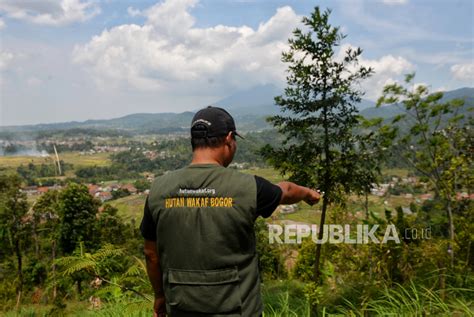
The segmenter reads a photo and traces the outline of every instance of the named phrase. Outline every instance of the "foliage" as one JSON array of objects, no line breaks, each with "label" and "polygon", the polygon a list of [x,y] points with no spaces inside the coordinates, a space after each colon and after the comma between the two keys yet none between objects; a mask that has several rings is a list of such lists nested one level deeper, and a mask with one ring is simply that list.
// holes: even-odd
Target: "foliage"
[{"label": "foliage", "polygon": [[138,172],[131,171],[127,170],[127,168],[120,164],[113,164],[110,166],[91,166],[78,168],[75,172],[76,176],[82,181],[88,181],[92,183],[95,183],[106,180],[117,180],[122,179],[133,178],[138,177]]},{"label": "foliage", "polygon": [[[373,73],[373,69],[358,65],[362,50],[349,48],[340,59],[336,55],[336,49],[345,37],[340,31],[339,27],[333,27],[329,22],[330,10],[322,12],[316,7],[310,17],[304,17],[302,21],[308,31],[304,32],[300,29],[295,29],[289,41],[290,50],[282,54],[282,60],[289,65],[285,95],[276,97],[275,102],[287,115],[276,115],[268,119],[285,137],[282,148],[275,148],[269,145],[265,146],[261,152],[268,162],[284,175],[289,175],[292,181],[310,187],[318,187],[324,192],[322,206],[319,237],[322,238],[327,208],[329,204],[336,202],[340,203],[344,201],[344,194],[362,190],[368,193],[371,183],[375,182],[375,174],[371,171],[378,171],[372,167],[379,161],[373,160],[374,164],[366,165],[366,151],[362,151],[366,138],[357,132],[360,123],[356,106],[361,100],[363,93],[354,87]],[[316,282],[320,284],[320,269],[321,243],[316,248],[314,275]]]},{"label": "foliage", "polygon": [[70,256],[63,257],[57,260],[57,264],[63,267],[62,274],[67,275],[72,275],[77,272],[84,271],[94,276],[99,276],[103,273],[107,273],[110,269],[102,264],[108,258],[112,258],[121,256],[124,254],[124,250],[121,248],[117,248],[109,244],[105,244],[103,247],[93,254],[85,252],[84,253],[81,245],[78,254]]},{"label": "foliage", "polygon": [[456,99],[442,102],[443,93],[439,92],[431,94],[426,86],[422,85],[412,86],[414,74],[408,74],[405,80],[405,86],[396,83],[385,86],[382,95],[379,99],[377,104],[397,104],[406,112],[395,117],[391,123],[399,132],[402,127],[409,133],[398,133],[393,136],[393,141],[401,150],[402,156],[415,170],[426,178],[435,192],[435,196],[443,202],[448,222],[449,237],[451,241],[446,250],[451,254],[451,266],[454,266],[454,257],[453,246],[455,235],[452,206],[456,198],[456,191],[473,187],[474,173],[472,146],[473,135],[470,128],[473,119],[471,115],[468,119],[458,113],[459,109],[463,106],[464,101]]},{"label": "foliage", "polygon": [[139,192],[144,192],[149,189],[150,189],[151,185],[152,184],[148,181],[144,179],[138,179],[140,180],[136,180],[133,184],[138,191]]},{"label": "foliage", "polygon": [[[81,152],[89,151],[94,149],[94,144],[90,141],[92,140],[84,140],[86,141],[80,143],[64,144],[53,144],[57,147],[56,148],[59,153],[70,151],[83,151]],[[39,151],[40,150],[43,150],[49,153],[53,153],[54,151],[53,145],[52,143],[48,143],[42,142],[44,143],[39,143],[37,147]],[[104,137],[104,134],[100,134],[97,136]],[[70,135],[71,131],[68,131],[67,135]],[[44,133],[42,137],[45,137]],[[82,131],[78,131],[76,132],[80,132]],[[77,137],[77,135],[73,136]]]},{"label": "foliage", "polygon": [[[191,157],[189,148],[186,153],[174,152],[174,154],[168,156],[151,159],[146,156],[142,148],[133,148],[128,151],[126,151],[115,154],[111,157],[113,162],[131,172],[141,173],[142,172],[156,172],[172,170],[184,167],[185,165],[189,163]],[[173,149],[176,151],[178,148]]]},{"label": "foliage", "polygon": [[113,190],[112,193],[113,200],[114,199],[118,199],[124,197],[131,195],[130,194],[129,190],[125,188],[118,188],[117,190]]},{"label": "foliage", "polygon": [[59,245],[62,251],[66,254],[70,254],[78,246],[79,242],[85,242],[86,247],[95,247],[90,238],[94,236],[94,230],[96,218],[96,213],[100,203],[90,195],[86,186],[74,183],[70,183],[60,194],[59,212],[60,218],[60,224]]},{"label": "foliage", "polygon": [[24,218],[28,210],[28,205],[25,194],[20,191],[21,181],[17,175],[0,175],[0,227],[1,249],[0,254],[7,255],[15,255],[17,264],[16,269],[17,278],[16,285],[16,290],[19,302],[22,293],[24,280],[23,273],[23,250],[26,246],[28,239],[27,231],[28,227]]},{"label": "foliage", "polygon": [[285,278],[287,274],[283,260],[282,251],[280,247],[277,244],[273,245],[269,243],[268,236],[268,226],[265,221],[261,218],[257,218],[254,229],[256,238],[256,250],[259,257],[259,270],[261,274],[264,279],[274,279]]},{"label": "foliage", "polygon": [[126,293],[139,296],[151,302],[151,298],[135,289],[142,287],[150,287],[146,278],[146,268],[142,260],[134,258],[136,263],[127,268],[129,261],[123,258],[126,256],[124,248],[118,248],[111,244],[104,244],[102,248],[91,254],[83,251],[82,245],[73,255],[60,258],[55,262],[61,267],[61,274],[72,277],[79,273],[84,273],[94,280],[90,284],[98,290],[95,293],[103,298],[111,300],[119,300],[127,297]]},{"label": "foliage", "polygon": [[263,300],[265,304],[265,307],[263,316],[278,317],[282,317],[293,316],[297,317],[304,316],[310,316],[310,308],[306,299],[304,291],[305,285],[295,280],[287,280],[281,281],[273,281],[263,285],[262,294]]},{"label": "foliage", "polygon": [[[363,311],[381,316],[391,316],[395,315],[408,316],[445,315],[470,315],[472,311],[469,306],[471,304],[463,298],[459,298],[446,302],[442,297],[439,292],[422,287],[417,287],[413,282],[407,286],[398,285],[394,288],[385,287],[380,297],[372,300],[365,304],[366,308],[358,311],[361,316]],[[450,291],[456,291],[456,289],[450,289]]]},{"label": "foliage", "polygon": [[66,163],[61,160],[60,162],[61,166],[61,170],[62,174],[60,174],[55,163],[47,164],[36,165],[30,162],[27,166],[21,165],[17,168],[17,173],[29,182],[30,182],[37,178],[49,177],[58,176],[64,176],[64,173],[69,170],[72,170],[73,168],[72,164]]},{"label": "foliage", "polygon": [[118,209],[108,204],[101,207],[99,212],[96,218],[95,226],[96,240],[96,245],[113,242],[116,244],[121,244],[125,243],[126,236],[123,234],[126,232],[127,226],[122,222],[121,218],[117,216]]},{"label": "foliage", "polygon": [[337,200],[341,192],[350,190],[354,178],[352,172],[352,164],[356,164],[355,140],[354,129],[358,124],[356,104],[360,102],[362,93],[352,88],[359,81],[369,76],[372,70],[361,66],[354,71],[349,70],[356,64],[362,52],[360,49],[348,49],[341,61],[335,59],[335,49],[344,37],[337,27],[333,27],[328,23],[330,11],[321,12],[317,7],[310,17],[304,17],[303,22],[310,30],[307,34],[297,28],[294,32],[294,38],[289,39],[290,51],[283,53],[283,61],[289,63],[287,80],[288,86],[285,90],[285,96],[276,97],[275,102],[284,111],[292,113],[288,116],[278,115],[269,118],[270,122],[286,137],[281,148],[265,147],[262,152],[265,158],[282,173],[290,175],[290,179],[309,186],[320,186],[331,201]]}]

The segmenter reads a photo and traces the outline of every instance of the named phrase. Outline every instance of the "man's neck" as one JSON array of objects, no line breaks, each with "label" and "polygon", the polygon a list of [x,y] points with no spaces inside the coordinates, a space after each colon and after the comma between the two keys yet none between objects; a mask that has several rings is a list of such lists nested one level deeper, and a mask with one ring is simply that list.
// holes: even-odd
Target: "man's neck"
[{"label": "man's neck", "polygon": [[196,149],[193,153],[193,158],[191,162],[191,165],[202,164],[214,164],[223,166],[224,162],[219,157],[218,153],[216,153],[216,151],[209,149]]}]

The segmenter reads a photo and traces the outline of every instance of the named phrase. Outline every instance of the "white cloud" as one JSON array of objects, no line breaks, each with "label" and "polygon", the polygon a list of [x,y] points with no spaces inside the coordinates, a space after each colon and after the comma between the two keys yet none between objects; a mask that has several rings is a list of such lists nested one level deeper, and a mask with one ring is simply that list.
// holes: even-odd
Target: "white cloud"
[{"label": "white cloud", "polygon": [[473,84],[474,78],[474,63],[468,63],[464,64],[456,64],[451,67],[451,72],[454,78],[459,80],[466,81],[471,81],[471,85]]},{"label": "white cloud", "polygon": [[391,55],[386,55],[377,60],[371,60],[361,59],[360,63],[363,65],[369,66],[373,68],[375,72],[371,77],[362,83],[362,86],[366,92],[366,97],[373,100],[377,99],[381,94],[384,86],[395,82],[404,77],[404,75],[411,72],[415,69],[414,65],[404,58],[399,56],[395,57]]},{"label": "white cloud", "polygon": [[14,54],[10,52],[4,51],[0,51],[0,71],[4,70],[10,65],[14,58]]},{"label": "white cloud", "polygon": [[[84,66],[101,88],[120,88],[168,92],[175,93],[185,92],[190,95],[197,94],[223,94],[265,83],[284,83],[286,65],[281,62],[281,52],[288,49],[287,40],[291,35],[292,30],[300,24],[301,18],[289,7],[282,7],[268,20],[262,23],[255,29],[244,25],[236,27],[221,25],[205,28],[195,27],[195,20],[188,10],[196,5],[197,0],[168,0],[140,12],[147,19],[143,25],[130,24],[118,26],[104,31],[85,44],[76,46],[72,56],[75,63]],[[360,64],[374,68],[375,73],[372,77],[362,83],[362,90],[366,91],[366,98],[375,99],[380,95],[384,85],[395,82],[414,69],[414,65],[401,56],[386,55],[376,59],[360,58]],[[352,45],[345,44],[341,46],[338,58]]]},{"label": "white cloud", "polygon": [[381,1],[385,4],[392,5],[402,5],[408,3],[408,0],[383,0]]},{"label": "white cloud", "polygon": [[[362,55],[359,59],[359,64],[366,67],[371,67],[374,71],[373,75],[361,83],[362,90],[366,92],[365,98],[373,100],[377,99],[380,95],[384,86],[390,84],[394,83],[403,78],[407,74],[413,71],[415,67],[412,63],[403,57],[399,56],[394,56],[389,54],[377,59],[367,59]],[[350,48],[355,49],[356,47],[348,43],[342,45],[336,57],[337,60],[342,60],[345,52]]]},{"label": "white cloud", "polygon": [[[73,61],[85,67],[101,87],[131,87],[142,90],[155,90],[180,91],[204,93],[223,93],[271,82],[283,82],[285,65],[281,61],[281,51],[287,48],[287,40],[301,19],[290,7],[279,8],[275,15],[255,29],[245,26],[234,27],[222,25],[205,28],[196,27],[194,18],[188,10],[197,4],[197,0],[181,0],[173,1],[167,0],[140,12],[147,19],[143,25],[132,24],[116,26],[94,37],[86,44],[76,46],[72,55]],[[136,13],[133,9],[128,12]]]},{"label": "white cloud", "polygon": [[33,76],[27,79],[27,84],[30,86],[38,86],[42,84],[43,82],[42,80],[36,77]]},{"label": "white cloud", "polygon": [[3,19],[0,19],[0,30],[4,28],[6,25]]},{"label": "white cloud", "polygon": [[399,75],[403,75],[408,71],[413,70],[413,65],[408,61],[404,58],[399,56],[395,57],[391,55],[387,55],[377,60],[371,60],[361,59],[361,64],[371,67],[375,70],[376,73],[382,74]]},{"label": "white cloud", "polygon": [[0,86],[3,86],[6,82],[7,81],[4,75],[4,71],[8,69],[12,64],[16,56],[12,53],[7,51],[4,51],[0,50]]},{"label": "white cloud", "polygon": [[134,17],[141,15],[141,11],[132,7],[128,7],[127,10],[127,14],[128,12],[129,16]]},{"label": "white cloud", "polygon": [[22,20],[37,24],[56,26],[60,26],[76,22],[82,22],[91,18],[100,13],[100,9],[97,4],[91,1],[75,0],[52,0],[30,1],[6,0],[0,0],[0,12],[11,18]]},{"label": "white cloud", "polygon": [[444,92],[450,90],[445,86],[440,86],[438,87],[433,89],[433,92]]}]

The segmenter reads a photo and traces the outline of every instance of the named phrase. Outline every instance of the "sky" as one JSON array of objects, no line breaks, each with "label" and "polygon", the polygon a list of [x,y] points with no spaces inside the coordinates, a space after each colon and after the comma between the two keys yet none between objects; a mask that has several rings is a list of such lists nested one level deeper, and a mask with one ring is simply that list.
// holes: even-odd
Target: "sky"
[{"label": "sky", "polygon": [[360,85],[367,99],[376,100],[385,84],[402,81],[404,74],[416,72],[416,83],[428,85],[432,91],[447,90],[474,86],[474,2],[470,0],[334,0],[327,1],[279,0],[51,0],[0,0],[0,126],[114,118],[133,113],[179,112],[197,109],[240,91],[267,84],[285,87],[285,65],[281,60],[281,53],[286,50],[293,30],[301,25],[302,17],[311,14],[315,6],[331,9],[330,23],[341,28],[346,37],[337,49],[340,56],[348,47],[361,47],[363,51],[360,63],[374,68],[375,74]]}]

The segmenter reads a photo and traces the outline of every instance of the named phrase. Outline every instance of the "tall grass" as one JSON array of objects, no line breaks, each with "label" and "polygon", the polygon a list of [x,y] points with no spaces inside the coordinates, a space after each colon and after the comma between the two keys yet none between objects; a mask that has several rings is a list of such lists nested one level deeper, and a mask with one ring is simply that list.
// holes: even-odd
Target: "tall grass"
[{"label": "tall grass", "polygon": [[91,310],[86,313],[78,314],[77,317],[81,316],[108,317],[149,317],[152,313],[152,303],[148,301],[132,301],[130,302],[120,302],[107,304],[103,306],[100,310]]},{"label": "tall grass", "polygon": [[306,302],[304,302],[303,306],[298,309],[294,309],[290,308],[290,302],[289,291],[279,295],[279,301],[276,306],[272,306],[272,304],[267,305],[262,317],[310,317],[311,311],[309,304]]},{"label": "tall grass", "polygon": [[399,284],[392,288],[385,287],[378,295],[368,299],[360,304],[355,304],[345,298],[343,305],[334,306],[328,303],[311,309],[304,296],[297,289],[301,287],[297,284],[283,283],[279,288],[270,289],[270,294],[264,294],[265,306],[264,317],[293,317],[328,316],[352,316],[356,317],[371,316],[468,316],[474,316],[474,289],[462,288],[447,288],[444,292],[446,299],[442,296],[440,291],[417,286],[413,282],[405,286]]},{"label": "tall grass", "polygon": [[437,290],[432,290],[425,287],[416,286],[413,282],[405,286],[399,284],[394,288],[385,287],[380,296],[369,300],[361,305],[363,307],[356,307],[348,301],[346,301],[347,307],[340,308],[339,312],[345,315],[362,316],[370,315],[381,316],[426,316],[430,315],[439,316],[473,316],[474,302],[459,294],[467,295],[468,298],[472,298],[474,290],[470,289],[451,288],[444,290],[445,294],[452,294],[457,293],[459,297],[450,296],[446,299],[442,298],[441,291]]},{"label": "tall grass", "polygon": [[[273,282],[263,287],[263,300],[265,304],[264,317],[272,317],[351,316],[355,317],[372,316],[474,316],[474,289],[468,288],[448,288],[444,290],[444,295],[439,291],[415,285],[413,282],[407,285],[397,285],[393,288],[385,287],[378,294],[360,303],[355,304],[346,298],[341,305],[336,305],[322,299],[321,305],[312,309],[306,299],[304,292],[304,283],[288,280],[286,281]],[[84,306],[68,307],[62,316],[127,317],[141,317],[150,316],[152,305],[150,301],[140,300],[128,300],[124,299],[108,303],[104,303],[100,309],[94,309]],[[9,317],[19,316],[26,317],[37,317],[50,316],[51,307],[39,306],[23,308],[19,311],[10,311],[4,316]],[[327,289],[326,296],[332,296],[331,291]]]},{"label": "tall grass", "polygon": [[304,292],[304,284],[295,280],[284,280],[282,281],[272,281],[268,283],[265,283],[262,289],[262,294],[264,305],[264,317],[287,317],[299,316],[304,317],[309,316],[310,308],[306,300]]}]

